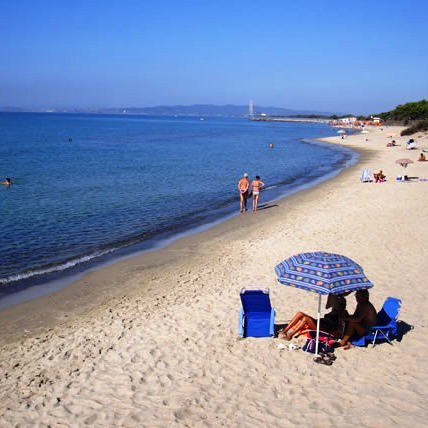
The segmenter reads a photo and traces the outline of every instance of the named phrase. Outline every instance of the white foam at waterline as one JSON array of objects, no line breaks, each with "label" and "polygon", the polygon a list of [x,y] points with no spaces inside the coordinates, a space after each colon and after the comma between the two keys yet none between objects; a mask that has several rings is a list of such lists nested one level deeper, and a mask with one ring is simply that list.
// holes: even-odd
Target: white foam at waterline
[{"label": "white foam at waterline", "polygon": [[79,258],[75,259],[59,265],[50,267],[48,268],[31,271],[13,275],[5,278],[0,278],[0,284],[3,285],[41,275],[57,272],[63,271],[73,267],[79,264],[86,262],[114,251],[119,248],[111,248],[111,249],[103,251],[96,252],[90,255],[83,256]]}]

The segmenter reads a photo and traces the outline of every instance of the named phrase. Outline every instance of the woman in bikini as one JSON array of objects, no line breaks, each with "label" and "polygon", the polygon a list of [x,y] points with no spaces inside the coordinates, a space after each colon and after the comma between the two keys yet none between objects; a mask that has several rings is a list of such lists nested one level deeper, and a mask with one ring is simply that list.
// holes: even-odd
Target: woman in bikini
[{"label": "woman in bikini", "polygon": [[[341,338],[344,326],[341,320],[350,315],[346,310],[346,299],[342,296],[335,296],[335,298],[331,304],[332,309],[320,320],[320,330]],[[316,330],[317,326],[317,319],[302,312],[298,312],[284,329],[280,331],[278,337],[286,340],[290,340],[295,336],[306,330]]]},{"label": "woman in bikini", "polygon": [[260,194],[261,189],[266,185],[261,181],[260,176],[256,176],[256,179],[252,181],[251,187],[252,185],[253,203],[253,211],[257,211]]}]

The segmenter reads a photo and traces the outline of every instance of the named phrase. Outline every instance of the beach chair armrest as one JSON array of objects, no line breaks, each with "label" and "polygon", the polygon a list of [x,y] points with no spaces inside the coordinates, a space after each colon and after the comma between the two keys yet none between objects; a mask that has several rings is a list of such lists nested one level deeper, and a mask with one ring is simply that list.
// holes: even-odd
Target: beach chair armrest
[{"label": "beach chair armrest", "polygon": [[378,330],[389,330],[393,328],[393,326],[389,324],[388,325],[378,326],[372,326],[367,328],[367,332],[372,332]]},{"label": "beach chair armrest", "polygon": [[241,309],[239,310],[238,327],[238,336],[243,337],[244,337],[244,313],[243,309]]},{"label": "beach chair armrest", "polygon": [[274,309],[272,307],[270,317],[270,327],[269,332],[271,336],[274,336],[274,326],[276,313]]}]

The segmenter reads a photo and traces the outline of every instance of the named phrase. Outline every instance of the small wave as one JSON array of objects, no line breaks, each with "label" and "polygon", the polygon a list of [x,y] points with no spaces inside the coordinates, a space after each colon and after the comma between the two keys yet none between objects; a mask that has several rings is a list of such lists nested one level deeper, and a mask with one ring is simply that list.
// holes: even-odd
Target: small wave
[{"label": "small wave", "polygon": [[112,252],[118,249],[116,248],[111,248],[106,250],[96,252],[92,254],[73,259],[61,264],[21,273],[12,275],[4,278],[0,278],[0,285],[5,285],[14,282],[42,275],[56,272],[60,272],[71,268],[82,263],[84,263]]}]

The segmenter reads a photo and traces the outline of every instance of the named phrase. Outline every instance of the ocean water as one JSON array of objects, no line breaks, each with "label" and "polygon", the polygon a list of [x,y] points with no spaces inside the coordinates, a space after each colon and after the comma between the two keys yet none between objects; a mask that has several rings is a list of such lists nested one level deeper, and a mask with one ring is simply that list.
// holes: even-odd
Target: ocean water
[{"label": "ocean water", "polygon": [[[353,156],[350,151],[326,145],[307,143],[311,139],[336,134],[335,130],[321,124],[254,122],[243,119],[127,116],[67,114],[0,113],[0,178],[11,177],[14,183],[10,188],[0,186],[0,233],[2,254],[0,269],[0,299],[11,293],[76,272],[121,255],[148,248],[161,240],[238,212],[237,180],[247,171],[251,178],[259,174],[268,187],[261,195],[261,206],[303,185],[313,183],[345,166]],[[274,143],[274,149],[269,149],[269,143]]]}]

